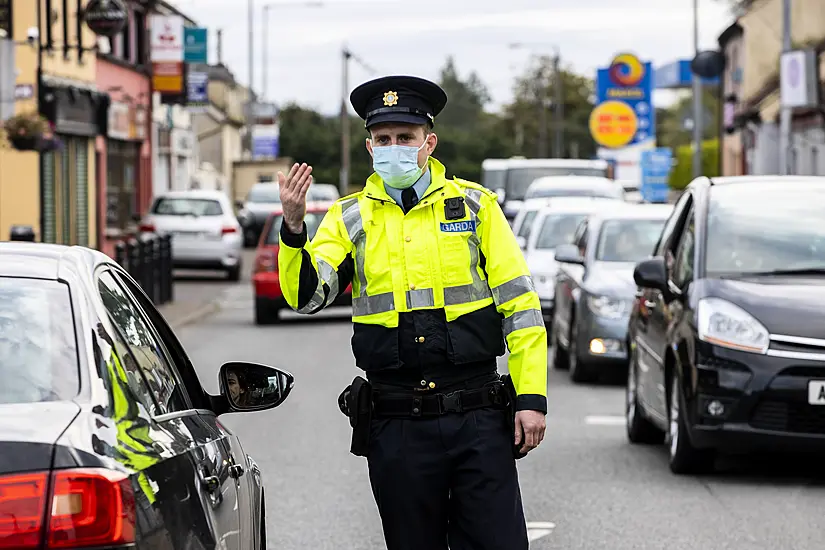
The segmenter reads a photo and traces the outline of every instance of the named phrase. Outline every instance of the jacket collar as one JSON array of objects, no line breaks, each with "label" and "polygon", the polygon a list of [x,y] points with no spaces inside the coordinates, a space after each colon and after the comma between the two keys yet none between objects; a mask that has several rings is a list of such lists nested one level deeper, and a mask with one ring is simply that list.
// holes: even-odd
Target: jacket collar
[{"label": "jacket collar", "polygon": [[[428,170],[431,176],[430,184],[421,199],[434,192],[444,187],[446,183],[446,169],[444,165],[432,156],[428,160]],[[375,172],[367,179],[364,191],[367,197],[379,200],[386,201],[395,202],[385,190],[384,183],[380,176]]]}]

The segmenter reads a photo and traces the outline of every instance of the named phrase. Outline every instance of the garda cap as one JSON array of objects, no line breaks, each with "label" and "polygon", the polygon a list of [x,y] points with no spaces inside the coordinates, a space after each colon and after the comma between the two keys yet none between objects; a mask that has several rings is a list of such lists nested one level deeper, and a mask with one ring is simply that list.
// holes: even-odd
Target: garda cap
[{"label": "garda cap", "polygon": [[355,88],[350,95],[351,104],[359,116],[365,120],[365,127],[369,128],[376,124],[393,122],[400,123],[433,125],[435,117],[442,111],[447,101],[447,95],[441,87],[428,80],[411,76],[388,76],[366,82]]}]

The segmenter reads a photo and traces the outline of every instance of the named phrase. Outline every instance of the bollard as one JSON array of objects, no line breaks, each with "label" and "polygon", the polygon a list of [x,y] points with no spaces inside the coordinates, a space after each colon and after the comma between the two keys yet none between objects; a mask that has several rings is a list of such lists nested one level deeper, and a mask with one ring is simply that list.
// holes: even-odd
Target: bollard
[{"label": "bollard", "polygon": [[172,247],[172,237],[169,233],[161,237],[161,270],[163,278],[165,282],[164,287],[164,303],[174,302],[174,279],[173,270]]},{"label": "bollard", "polygon": [[115,245],[115,260],[118,265],[125,269],[127,268],[126,246],[123,241],[118,241]]},{"label": "bollard", "polygon": [[153,287],[153,296],[156,304],[160,305],[164,303],[163,301],[161,281],[161,241],[160,236],[156,235],[154,239],[152,263]]},{"label": "bollard", "polygon": [[141,237],[142,255],[143,264],[141,285],[144,291],[151,300],[153,298],[152,281],[152,274],[153,240],[153,236],[150,234]]},{"label": "bollard", "polygon": [[34,230],[32,226],[12,225],[10,232],[10,241],[35,242],[35,234]]},{"label": "bollard", "polygon": [[139,243],[135,238],[130,238],[127,242],[127,252],[129,260],[128,272],[133,279],[140,284],[141,252]]}]

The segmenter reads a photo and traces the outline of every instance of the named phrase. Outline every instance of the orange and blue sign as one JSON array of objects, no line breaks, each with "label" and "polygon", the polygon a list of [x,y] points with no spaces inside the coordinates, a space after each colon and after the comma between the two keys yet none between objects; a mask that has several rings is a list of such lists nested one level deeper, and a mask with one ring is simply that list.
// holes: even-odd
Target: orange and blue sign
[{"label": "orange and blue sign", "polygon": [[615,149],[627,147],[655,139],[655,112],[652,106],[653,69],[650,63],[640,61],[638,57],[631,53],[619,53],[612,61],[609,67],[597,70],[596,90],[597,100],[589,122],[592,137],[602,148]]}]

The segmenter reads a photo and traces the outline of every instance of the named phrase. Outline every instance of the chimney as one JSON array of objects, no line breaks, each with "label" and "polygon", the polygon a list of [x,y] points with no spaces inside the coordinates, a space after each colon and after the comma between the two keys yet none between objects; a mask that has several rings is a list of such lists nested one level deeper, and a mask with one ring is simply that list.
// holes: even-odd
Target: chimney
[{"label": "chimney", "polygon": [[217,29],[217,64],[222,66],[222,29]]}]

